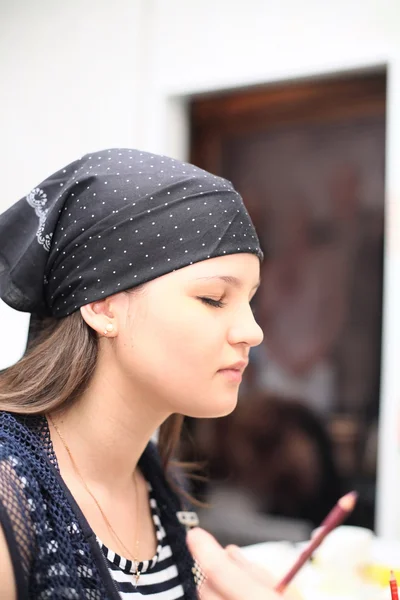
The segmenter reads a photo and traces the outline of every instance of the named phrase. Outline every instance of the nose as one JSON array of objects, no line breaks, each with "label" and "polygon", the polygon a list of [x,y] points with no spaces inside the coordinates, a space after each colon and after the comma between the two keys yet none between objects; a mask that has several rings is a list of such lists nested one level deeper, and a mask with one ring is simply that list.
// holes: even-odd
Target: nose
[{"label": "nose", "polygon": [[233,345],[240,344],[244,344],[249,347],[254,347],[259,345],[263,341],[264,335],[262,330],[256,321],[250,305],[248,305],[237,313],[235,321],[230,328],[228,338],[229,343]]}]

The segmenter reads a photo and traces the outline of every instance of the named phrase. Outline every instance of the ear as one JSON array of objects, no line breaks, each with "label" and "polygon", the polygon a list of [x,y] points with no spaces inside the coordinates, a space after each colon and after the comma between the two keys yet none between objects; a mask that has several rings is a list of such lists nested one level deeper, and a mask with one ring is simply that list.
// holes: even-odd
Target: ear
[{"label": "ear", "polygon": [[101,336],[114,337],[117,335],[117,330],[116,321],[110,298],[106,298],[103,300],[99,300],[85,305],[80,308],[80,310],[82,317],[89,326]]}]

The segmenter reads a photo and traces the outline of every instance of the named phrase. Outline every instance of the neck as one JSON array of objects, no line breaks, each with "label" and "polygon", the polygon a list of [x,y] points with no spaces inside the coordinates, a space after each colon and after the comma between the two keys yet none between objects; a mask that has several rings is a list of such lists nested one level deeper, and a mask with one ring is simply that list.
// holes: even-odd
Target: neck
[{"label": "neck", "polygon": [[[106,373],[99,364],[88,388],[80,398],[66,409],[53,413],[51,417],[61,434],[82,474],[86,481],[122,490],[131,485],[132,477],[140,457],[156,430],[169,415],[155,407],[151,402],[132,391],[132,386],[125,385],[110,373]],[[56,452],[62,442],[49,421],[53,440],[58,439],[55,445]]]}]

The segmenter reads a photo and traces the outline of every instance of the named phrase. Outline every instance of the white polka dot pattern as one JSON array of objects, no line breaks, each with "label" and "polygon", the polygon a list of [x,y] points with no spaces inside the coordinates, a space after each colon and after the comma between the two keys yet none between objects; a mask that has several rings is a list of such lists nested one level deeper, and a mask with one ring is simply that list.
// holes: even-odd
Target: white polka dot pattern
[{"label": "white polka dot pattern", "polygon": [[[166,157],[130,149],[109,149],[87,155],[54,174],[0,217],[0,296],[17,309],[60,317],[68,315],[87,303],[136,286],[172,271],[206,259],[227,254],[249,252],[263,258],[255,230],[241,198],[230,182],[206,172],[192,165]],[[19,231],[24,233],[24,243],[2,232]],[[8,280],[1,272],[1,255],[5,258]]]}]

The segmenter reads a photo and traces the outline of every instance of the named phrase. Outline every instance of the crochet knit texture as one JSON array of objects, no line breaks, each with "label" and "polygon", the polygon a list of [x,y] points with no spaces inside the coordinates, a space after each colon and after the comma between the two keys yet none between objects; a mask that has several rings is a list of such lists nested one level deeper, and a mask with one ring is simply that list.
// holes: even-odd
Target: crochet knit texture
[{"label": "crochet knit texture", "polygon": [[[44,417],[20,416],[0,411],[0,522],[6,537],[15,573],[18,599],[53,600],[116,600],[120,598],[108,571],[107,566],[94,534],[61,478],[50,437],[47,421]],[[155,445],[149,443],[139,462],[142,472],[153,488],[161,513],[161,517],[178,569],[180,580],[188,600],[194,600],[197,596],[192,570],[193,560],[187,548],[185,539],[186,531],[177,519],[176,513],[182,509],[181,503],[166,482]]]}]

